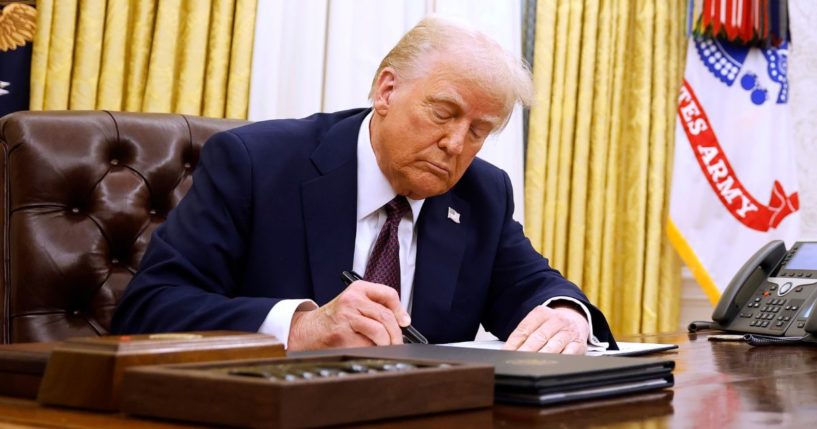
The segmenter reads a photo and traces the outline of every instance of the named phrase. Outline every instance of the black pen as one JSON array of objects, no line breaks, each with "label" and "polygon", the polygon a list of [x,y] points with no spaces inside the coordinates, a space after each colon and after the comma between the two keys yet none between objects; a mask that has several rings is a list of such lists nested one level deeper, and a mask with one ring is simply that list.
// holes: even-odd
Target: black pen
[{"label": "black pen", "polygon": [[[407,343],[424,344],[428,344],[428,340],[415,328],[410,325],[406,327],[401,327],[404,342]],[[341,278],[345,285],[349,286],[352,282],[363,279],[360,275],[353,271],[343,271],[341,274]]]}]

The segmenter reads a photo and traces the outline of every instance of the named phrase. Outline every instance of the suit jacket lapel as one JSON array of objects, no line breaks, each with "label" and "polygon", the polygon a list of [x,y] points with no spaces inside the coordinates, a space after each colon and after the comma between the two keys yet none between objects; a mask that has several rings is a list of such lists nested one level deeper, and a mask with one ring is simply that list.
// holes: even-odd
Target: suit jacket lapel
[{"label": "suit jacket lapel", "polygon": [[359,128],[368,110],[364,111],[339,122],[327,132],[320,145],[312,155],[311,159],[321,176],[302,184],[302,200],[310,269],[315,300],[319,305],[323,305],[339,294],[345,287],[340,278],[341,271],[351,269],[353,262],[356,230],[357,166],[356,147]]},{"label": "suit jacket lapel", "polygon": [[[418,224],[418,246],[416,258],[415,276],[412,309],[412,323],[422,332],[433,332],[445,328],[439,323],[445,320],[451,309],[465,247],[466,231],[468,227],[470,207],[467,203],[450,193],[427,199],[423,207]],[[449,207],[459,213],[459,223],[449,218]]]}]

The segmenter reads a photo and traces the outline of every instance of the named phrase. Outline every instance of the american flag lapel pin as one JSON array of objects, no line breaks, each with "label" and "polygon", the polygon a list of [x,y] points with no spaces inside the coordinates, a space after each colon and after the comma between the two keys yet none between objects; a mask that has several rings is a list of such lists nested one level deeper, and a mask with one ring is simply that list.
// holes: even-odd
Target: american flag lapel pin
[{"label": "american flag lapel pin", "polygon": [[459,213],[455,210],[453,208],[449,207],[448,209],[448,213],[447,217],[455,223],[459,224],[460,222],[460,213]]}]

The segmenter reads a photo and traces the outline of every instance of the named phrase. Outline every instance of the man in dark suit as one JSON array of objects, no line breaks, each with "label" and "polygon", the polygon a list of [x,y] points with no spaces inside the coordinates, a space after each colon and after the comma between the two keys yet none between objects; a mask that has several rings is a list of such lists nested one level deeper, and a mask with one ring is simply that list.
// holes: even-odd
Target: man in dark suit
[{"label": "man in dark suit", "polygon": [[[431,16],[407,33],[382,62],[371,87],[372,108],[314,115],[304,119],[261,122],[215,135],[205,144],[190,192],[155,233],[138,271],[114,315],[113,330],[122,333],[226,329],[273,333],[295,350],[326,347],[401,344],[401,327],[411,323],[434,344],[472,340],[481,323],[513,349],[583,354],[589,345],[614,342],[606,321],[575,285],[566,280],[533,249],[513,215],[511,182],[503,171],[475,157],[487,136],[503,128],[516,102],[529,103],[532,87],[529,70],[480,32]],[[345,288],[339,273],[354,268],[371,281],[357,281]]]}]

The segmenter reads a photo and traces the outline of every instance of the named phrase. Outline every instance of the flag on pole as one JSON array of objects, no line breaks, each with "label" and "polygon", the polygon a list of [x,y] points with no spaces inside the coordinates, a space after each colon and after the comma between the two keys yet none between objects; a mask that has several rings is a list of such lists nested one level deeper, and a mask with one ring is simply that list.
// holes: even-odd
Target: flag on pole
[{"label": "flag on pole", "polygon": [[793,142],[790,135],[787,72],[788,42],[765,48],[752,47],[695,34],[689,42],[685,75],[678,101],[674,166],[668,230],[671,242],[714,304],[735,273],[758,248],[774,239],[783,239],[789,247],[797,239],[799,228],[799,208]]}]

